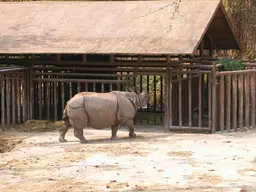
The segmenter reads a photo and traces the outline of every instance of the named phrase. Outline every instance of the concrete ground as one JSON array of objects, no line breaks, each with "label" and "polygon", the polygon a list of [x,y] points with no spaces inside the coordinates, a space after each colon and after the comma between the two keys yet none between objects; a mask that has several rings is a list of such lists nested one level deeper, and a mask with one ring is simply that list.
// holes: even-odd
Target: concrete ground
[{"label": "concrete ground", "polygon": [[84,131],[89,144],[80,144],[73,134],[73,129],[69,130],[67,137],[68,143],[58,143],[58,132],[32,133],[15,132],[1,133],[1,137],[8,145],[11,151],[0,153],[0,191],[9,192],[51,192],[72,191],[77,192],[94,191],[98,192],[103,191],[171,191],[176,192],[190,191],[194,192],[209,191],[237,192],[256,191],[256,132],[249,131],[245,132],[214,134],[187,134],[165,133],[162,128],[148,128],[137,126],[136,130],[138,137],[134,139],[129,139],[127,130],[121,129],[118,133],[120,140],[114,141],[110,140],[110,129],[100,130],[89,129]]}]

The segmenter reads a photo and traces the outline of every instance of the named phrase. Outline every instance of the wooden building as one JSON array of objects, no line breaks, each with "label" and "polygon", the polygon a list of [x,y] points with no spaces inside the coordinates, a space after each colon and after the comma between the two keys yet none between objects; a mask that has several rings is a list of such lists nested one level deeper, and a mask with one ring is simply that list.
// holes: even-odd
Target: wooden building
[{"label": "wooden building", "polygon": [[[4,67],[0,68],[1,82],[1,124],[6,125],[20,123],[30,119],[48,119],[59,120],[66,101],[77,92],[84,91],[94,91],[101,92],[113,90],[125,90],[127,86],[135,86],[142,90],[148,90],[151,96],[147,108],[140,109],[138,114],[154,114],[154,123],[162,123],[155,118],[159,112],[165,114],[164,122],[167,129],[197,128],[208,130],[216,130],[216,82],[212,79],[216,77],[216,65],[208,59],[217,50],[241,49],[234,34],[229,20],[220,0],[185,0],[179,1],[171,0],[167,1],[103,1],[81,2],[18,2],[0,3],[0,63]],[[207,121],[204,125],[204,116],[206,116]],[[196,118],[194,115],[196,110],[198,114]],[[143,119],[137,122],[145,123]]]}]

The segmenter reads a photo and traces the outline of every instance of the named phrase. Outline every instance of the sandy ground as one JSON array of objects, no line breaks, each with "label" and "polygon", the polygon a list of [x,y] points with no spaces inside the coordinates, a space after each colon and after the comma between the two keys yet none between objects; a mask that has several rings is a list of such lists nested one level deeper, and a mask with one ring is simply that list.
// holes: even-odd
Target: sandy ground
[{"label": "sandy ground", "polygon": [[10,151],[0,154],[0,191],[9,192],[27,192],[31,191],[38,192],[97,191],[172,191],[176,192],[190,191],[194,192],[209,191],[244,191],[256,191],[256,150],[255,145],[256,133],[251,131],[235,133],[213,134],[187,134],[165,133],[162,128],[145,128],[137,126],[138,137],[134,139],[129,139],[127,130],[121,129],[118,133],[120,140],[110,141],[110,130],[106,129],[101,131],[89,129],[84,131],[89,144],[80,144],[73,134],[73,129],[69,130],[67,137],[68,143],[58,143],[58,132],[32,133],[15,132],[1,133],[1,138],[9,141]]}]

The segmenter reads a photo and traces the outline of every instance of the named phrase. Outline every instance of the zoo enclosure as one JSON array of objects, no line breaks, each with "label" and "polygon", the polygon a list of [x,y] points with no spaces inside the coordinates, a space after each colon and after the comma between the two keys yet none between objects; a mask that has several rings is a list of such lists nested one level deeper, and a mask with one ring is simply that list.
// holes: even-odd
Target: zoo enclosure
[{"label": "zoo enclosure", "polygon": [[[1,68],[1,125],[5,125],[18,124],[30,119],[60,120],[66,101],[76,93],[82,91],[107,92],[113,90],[126,90],[127,86],[136,86],[141,90],[146,90],[151,94],[150,101],[146,108],[139,109],[139,115],[143,114],[143,117],[148,116],[153,118],[153,124],[164,124],[170,130],[202,130],[215,132],[217,130],[234,129],[245,126],[255,126],[255,89],[251,89],[255,86],[256,69],[255,71],[256,64],[251,63],[245,65],[245,70],[232,72],[216,72],[216,64],[212,61],[201,60],[200,58],[192,60],[188,58],[179,59],[166,56],[120,56],[116,55],[99,57],[79,55],[78,58],[57,55],[45,56],[30,55],[32,56],[26,56],[29,65],[25,67],[7,68]],[[150,118],[143,119],[137,115],[135,119],[136,123],[148,124],[151,123]],[[8,63],[20,65],[25,61],[21,61],[15,57],[9,57]],[[5,57],[3,62],[7,63]]]}]

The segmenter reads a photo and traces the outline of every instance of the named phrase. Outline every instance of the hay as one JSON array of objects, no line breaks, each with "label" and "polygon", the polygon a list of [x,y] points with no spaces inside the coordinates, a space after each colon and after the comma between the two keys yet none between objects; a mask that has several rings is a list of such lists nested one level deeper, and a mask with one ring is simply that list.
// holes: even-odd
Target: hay
[{"label": "hay", "polygon": [[23,124],[15,126],[15,129],[20,131],[27,132],[47,132],[57,130],[61,128],[63,124],[63,121],[55,121],[57,122],[42,120],[30,120],[28,121],[27,121]]}]

